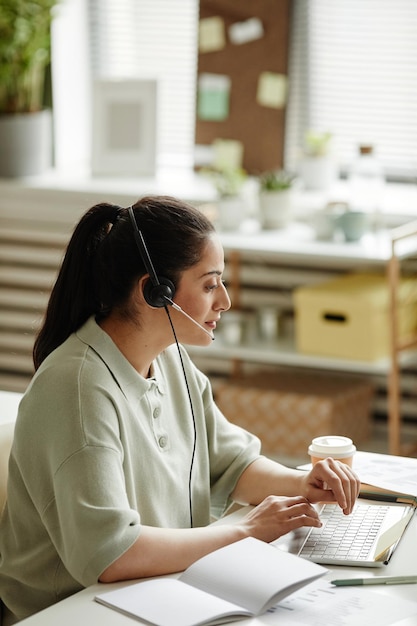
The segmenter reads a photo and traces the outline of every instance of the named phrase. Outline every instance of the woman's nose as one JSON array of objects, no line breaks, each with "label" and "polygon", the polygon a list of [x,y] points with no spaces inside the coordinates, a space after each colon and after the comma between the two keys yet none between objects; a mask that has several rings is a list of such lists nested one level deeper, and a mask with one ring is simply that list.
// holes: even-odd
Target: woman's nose
[{"label": "woman's nose", "polygon": [[222,283],[220,290],[218,301],[215,308],[218,310],[227,311],[231,306],[231,301],[227,290],[224,284]]}]

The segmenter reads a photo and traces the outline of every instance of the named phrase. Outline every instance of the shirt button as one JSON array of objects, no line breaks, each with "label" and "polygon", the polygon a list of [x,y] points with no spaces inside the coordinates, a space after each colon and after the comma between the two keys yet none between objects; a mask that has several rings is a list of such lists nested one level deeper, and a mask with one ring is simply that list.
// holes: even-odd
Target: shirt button
[{"label": "shirt button", "polygon": [[159,439],[159,445],[161,448],[165,448],[168,442],[168,438],[165,436],[161,436]]},{"label": "shirt button", "polygon": [[158,418],[160,416],[161,412],[161,411],[160,407],[156,407],[153,412],[153,415],[154,419]]}]

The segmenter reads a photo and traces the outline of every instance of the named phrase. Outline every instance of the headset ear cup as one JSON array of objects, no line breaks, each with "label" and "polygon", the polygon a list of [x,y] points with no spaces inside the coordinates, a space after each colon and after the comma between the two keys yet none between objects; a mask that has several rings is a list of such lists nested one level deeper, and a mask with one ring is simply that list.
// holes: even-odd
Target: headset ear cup
[{"label": "headset ear cup", "polygon": [[158,285],[154,285],[150,279],[147,280],[145,284],[143,294],[146,302],[152,307],[157,308],[161,308],[170,304],[169,300],[173,300],[175,292],[175,287],[171,280],[161,277],[160,276]]}]

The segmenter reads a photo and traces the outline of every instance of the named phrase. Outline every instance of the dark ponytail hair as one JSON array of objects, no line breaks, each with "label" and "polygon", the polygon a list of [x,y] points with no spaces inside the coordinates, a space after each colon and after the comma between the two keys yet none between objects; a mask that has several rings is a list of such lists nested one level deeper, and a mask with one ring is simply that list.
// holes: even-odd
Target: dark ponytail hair
[{"label": "dark ponytail hair", "polygon": [[[70,240],[56,281],[51,293],[43,324],[35,341],[33,352],[35,370],[51,352],[60,345],[91,316],[95,315],[98,320],[106,317],[114,308],[119,308],[124,314],[129,315],[129,297],[136,282],[146,271],[134,238],[133,227],[127,209],[111,204],[103,203],[94,206],[87,211],[77,225]],[[200,261],[206,240],[214,230],[212,223],[197,209],[174,198],[162,196],[149,196],[141,199],[133,205],[136,221],[143,234],[147,247],[157,274],[177,283],[182,272]]]}]

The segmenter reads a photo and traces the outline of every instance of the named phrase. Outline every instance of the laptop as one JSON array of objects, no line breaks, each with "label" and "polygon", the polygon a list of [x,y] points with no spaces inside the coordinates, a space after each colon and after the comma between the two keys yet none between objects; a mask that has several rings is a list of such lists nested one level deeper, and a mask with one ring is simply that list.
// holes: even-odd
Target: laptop
[{"label": "laptop", "polygon": [[387,564],[415,510],[412,506],[382,503],[377,504],[358,501],[352,513],[346,516],[337,504],[324,504],[319,507],[320,518],[323,523],[322,528],[311,528],[308,533],[298,552],[299,556],[320,564],[372,567],[379,567]]}]

